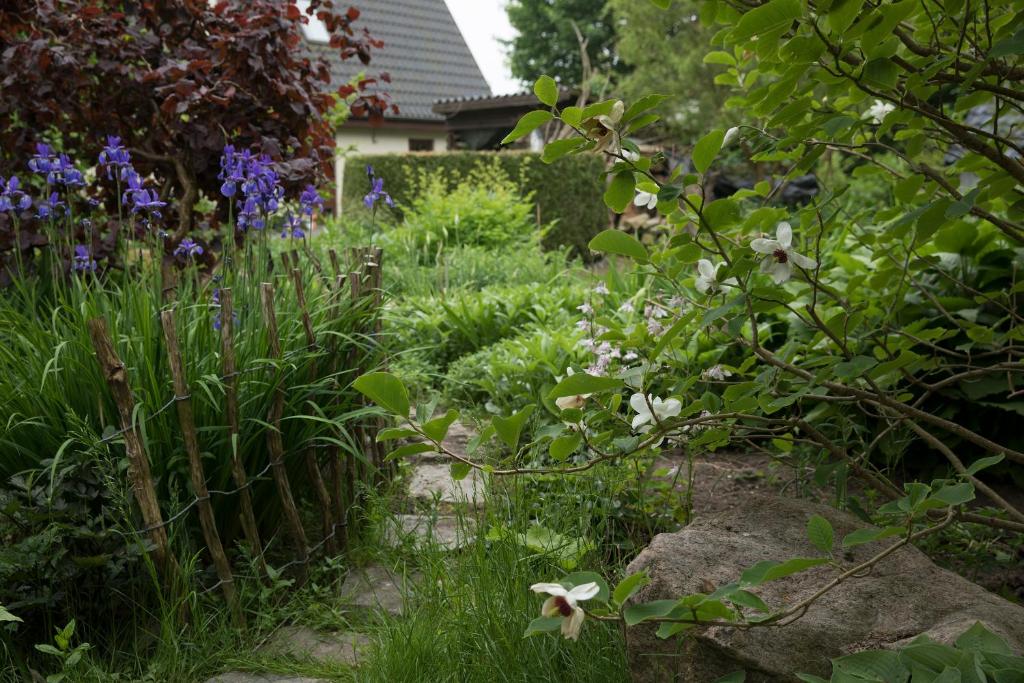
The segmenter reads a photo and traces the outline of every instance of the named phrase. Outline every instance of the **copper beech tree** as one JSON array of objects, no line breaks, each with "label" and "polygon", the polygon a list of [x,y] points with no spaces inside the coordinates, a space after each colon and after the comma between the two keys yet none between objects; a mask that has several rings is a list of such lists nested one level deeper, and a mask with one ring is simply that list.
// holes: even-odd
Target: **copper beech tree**
[{"label": "copper beech tree", "polygon": [[[22,164],[40,140],[55,143],[82,165],[93,165],[108,135],[120,136],[138,170],[154,184],[162,200],[173,199],[174,212],[165,217],[167,231],[178,241],[196,225],[195,207],[201,192],[216,197],[220,156],[226,143],[251,147],[270,156],[283,182],[292,190],[330,172],[334,139],[326,115],[340,97],[349,101],[353,116],[379,120],[387,109],[397,110],[385,94],[367,91],[380,80],[389,81],[388,74],[346,83],[332,83],[327,60],[304,48],[301,27],[313,16],[322,21],[330,37],[329,45],[343,59],[368,65],[372,50],[384,45],[356,25],[360,12],[354,7],[339,8],[330,0],[311,0],[302,10],[296,3],[273,0],[197,0],[126,2],[111,0],[9,0],[0,9],[0,175],[26,174]],[[19,229],[22,247],[46,243],[29,216]],[[7,215],[0,217],[0,254],[14,246],[12,226]]]}]

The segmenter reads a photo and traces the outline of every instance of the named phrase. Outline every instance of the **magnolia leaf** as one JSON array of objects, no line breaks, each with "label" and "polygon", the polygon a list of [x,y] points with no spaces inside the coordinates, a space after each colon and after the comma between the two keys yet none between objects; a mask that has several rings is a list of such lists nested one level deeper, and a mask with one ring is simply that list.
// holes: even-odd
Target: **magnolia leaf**
[{"label": "magnolia leaf", "polygon": [[524,635],[524,638],[532,636],[537,634],[550,632],[560,628],[563,621],[562,617],[543,617],[538,617],[531,621]]},{"label": "magnolia leaf", "polygon": [[623,383],[621,379],[592,375],[588,373],[577,373],[564,378],[549,392],[548,398],[552,400],[563,397],[595,393],[620,388]]},{"label": "magnolia leaf", "polygon": [[464,462],[458,461],[453,461],[450,465],[450,474],[453,480],[460,481],[466,478],[472,469],[470,465]]},{"label": "magnolia leaf", "polygon": [[387,454],[384,461],[389,461],[417,454],[435,451],[434,445],[425,443],[416,443],[400,446]]},{"label": "magnolia leaf", "polygon": [[554,107],[557,102],[558,98],[558,87],[555,81],[550,76],[542,75],[537,80],[534,85],[534,92],[540,102],[548,106]]},{"label": "magnolia leaf", "polygon": [[705,173],[711,165],[721,148],[724,140],[724,131],[720,129],[716,129],[707,134],[696,143],[692,152],[692,159],[694,167],[701,174]]},{"label": "magnolia leaf", "polygon": [[563,461],[576,450],[582,439],[581,433],[574,431],[555,438],[551,443],[549,447],[549,452],[552,458],[557,461]]},{"label": "magnolia leaf", "polygon": [[624,170],[616,173],[609,184],[604,194],[604,200],[606,205],[617,213],[622,213],[634,198],[635,178],[632,171]]},{"label": "magnolia leaf", "polygon": [[813,515],[808,522],[807,529],[808,537],[812,544],[822,552],[827,553],[831,553],[834,543],[834,534],[832,526],[827,519],[819,515]]},{"label": "magnolia leaf", "polygon": [[648,251],[635,237],[617,229],[607,229],[598,234],[589,242],[588,246],[592,251],[627,256],[641,263],[648,261]]},{"label": "magnolia leaf", "polygon": [[780,562],[767,560],[760,562],[745,570],[741,576],[740,584],[747,587],[757,586],[767,582],[782,578],[829,562],[828,558],[794,558],[784,562]]},{"label": "magnolia leaf", "polygon": [[521,117],[515,127],[501,142],[502,146],[508,144],[525,136],[553,119],[551,111],[539,110],[529,112]]},{"label": "magnolia leaf", "polygon": [[627,600],[639,590],[650,582],[648,575],[642,571],[630,575],[623,579],[615,588],[612,594],[613,601],[619,605],[625,604]]},{"label": "magnolia leaf", "polygon": [[651,602],[632,605],[627,606],[623,611],[623,620],[627,626],[633,626],[653,618],[665,617],[679,604],[679,600],[659,600]]},{"label": "magnolia leaf", "polygon": [[906,531],[903,527],[892,526],[882,529],[871,527],[856,530],[845,536],[842,543],[844,548],[848,548],[901,534]]},{"label": "magnolia leaf", "polygon": [[499,438],[509,447],[515,449],[519,440],[521,431],[527,420],[533,412],[535,408],[535,404],[529,404],[516,413],[508,417],[496,416],[492,418],[492,424]]},{"label": "magnolia leaf", "polygon": [[382,430],[377,433],[376,440],[378,442],[416,437],[420,435],[414,430],[409,428],[400,427],[396,428],[387,428]]},{"label": "magnolia leaf", "polygon": [[407,390],[398,378],[388,372],[374,372],[359,377],[352,383],[355,389],[391,412],[403,417],[409,417],[410,405]]},{"label": "magnolia leaf", "polygon": [[450,427],[459,418],[459,412],[453,409],[449,409],[445,415],[433,419],[423,424],[422,428],[425,434],[432,440],[439,442],[445,438]]}]

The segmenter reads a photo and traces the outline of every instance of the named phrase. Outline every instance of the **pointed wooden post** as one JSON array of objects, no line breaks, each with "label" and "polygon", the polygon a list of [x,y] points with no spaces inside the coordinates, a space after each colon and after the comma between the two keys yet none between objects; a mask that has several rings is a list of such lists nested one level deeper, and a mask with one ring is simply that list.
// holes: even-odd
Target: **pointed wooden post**
[{"label": "pointed wooden post", "polygon": [[[306,448],[305,459],[309,478],[320,507],[325,544],[328,551],[332,555],[336,553],[336,547],[332,530],[333,526],[330,497],[324,481],[316,455],[316,444],[311,444]],[[302,274],[298,268],[294,268],[291,272],[302,319],[303,326],[309,350],[314,351],[316,347],[316,340],[306,302]],[[317,380],[317,370],[315,362],[310,362],[309,382],[311,386]]]},{"label": "pointed wooden post", "polygon": [[160,314],[167,348],[168,360],[172,376],[178,415],[188,460],[193,491],[196,496],[198,513],[205,542],[212,558],[221,588],[237,622],[244,626],[245,619],[238,603],[230,564],[223,547],[216,525],[200,453],[190,394],[176,333],[173,310],[165,310]]},{"label": "pointed wooden post", "polygon": [[124,364],[118,356],[111,340],[106,322],[102,317],[87,321],[88,330],[106,381],[113,395],[117,408],[129,466],[128,470],[134,497],[140,509],[147,534],[152,542],[157,563],[171,576],[177,575],[177,565],[168,548],[168,540],[151,473],[149,461],[135,426],[135,405]]},{"label": "pointed wooden post", "polygon": [[[348,533],[345,504],[347,499],[345,480],[347,467],[341,457],[340,448],[337,443],[330,443],[327,450],[331,481],[331,494],[333,501],[334,532],[338,535],[338,547],[342,549],[348,548]],[[337,405],[340,394],[339,383],[336,376],[338,369],[337,337],[332,334],[328,342],[329,374],[332,378],[332,393],[334,397],[329,404],[333,407]],[[341,297],[345,281],[344,276],[338,274],[332,289],[330,319],[334,322],[338,319]],[[337,255],[332,248],[332,265],[337,266]]]},{"label": "pointed wooden post", "polygon": [[251,493],[248,487],[247,476],[238,451],[238,442],[240,431],[237,391],[238,377],[233,339],[234,316],[232,290],[228,288],[219,289],[223,380],[225,384],[226,415],[232,452],[231,459],[232,475],[240,496],[240,521],[252,554],[256,558],[262,574],[266,576],[267,572],[263,549],[254,512]]},{"label": "pointed wooden post", "polygon": [[[285,390],[279,377],[275,382],[274,396],[267,420],[271,426],[267,431],[267,441],[271,467],[280,499],[286,523],[295,545],[301,568],[301,580],[305,580],[309,556],[307,538],[293,496],[284,460],[284,447],[281,432],[281,421],[284,409]],[[274,306],[274,286],[270,283],[261,283],[261,297],[264,316],[267,327],[269,357],[278,360],[282,359],[282,355]]]}]

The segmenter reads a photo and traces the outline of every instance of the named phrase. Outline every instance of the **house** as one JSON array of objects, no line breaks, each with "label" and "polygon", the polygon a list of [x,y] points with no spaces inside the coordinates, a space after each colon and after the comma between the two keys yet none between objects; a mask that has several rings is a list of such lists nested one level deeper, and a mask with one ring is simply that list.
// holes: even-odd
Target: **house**
[{"label": "house", "polygon": [[[491,90],[467,45],[444,0],[363,0],[357,4],[361,13],[357,26],[367,28],[374,37],[384,42],[384,47],[374,51],[366,72],[368,76],[387,71],[392,82],[379,84],[399,108],[399,115],[387,114],[382,124],[373,127],[365,120],[348,120],[337,132],[338,157],[336,163],[336,211],[340,212],[340,189],[342,185],[345,152],[353,150],[363,153],[387,153],[445,151],[449,146],[449,135],[444,115],[432,109],[437,100],[470,97],[490,97]],[[323,51],[331,65],[333,88],[358,76],[362,69],[354,60],[342,61],[326,45],[327,35],[323,25],[314,18],[303,29],[309,49]]]}]

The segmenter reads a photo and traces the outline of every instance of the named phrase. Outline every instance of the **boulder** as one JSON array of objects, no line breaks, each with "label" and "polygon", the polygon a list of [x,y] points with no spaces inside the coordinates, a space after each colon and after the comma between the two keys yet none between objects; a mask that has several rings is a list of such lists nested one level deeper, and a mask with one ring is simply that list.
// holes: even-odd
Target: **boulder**
[{"label": "boulder", "polygon": [[[747,671],[747,683],[797,682],[796,672],[830,677],[830,659],[866,649],[899,647],[922,633],[947,644],[977,621],[1003,637],[1018,654],[1024,651],[1024,609],[933,563],[922,551],[906,546],[881,561],[868,576],[847,580],[812,604],[802,617],[787,625],[751,628],[703,627],[666,640],[657,638],[654,627],[642,624],[629,630],[627,648],[634,683],[676,682],[709,683],[740,669]],[[679,532],[658,535],[628,567],[629,573],[646,570],[652,581],[634,598],[641,602],[674,598],[737,580],[743,569],[763,560],[782,560],[819,555],[807,539],[806,524],[811,515],[820,514],[833,524],[837,539],[864,524],[851,516],[815,502],[751,494],[732,508],[699,518]],[[834,567],[822,566],[759,586],[755,591],[773,608],[782,608],[808,597],[839,573]],[[880,552],[891,539],[840,551],[838,559],[848,568]]]}]

